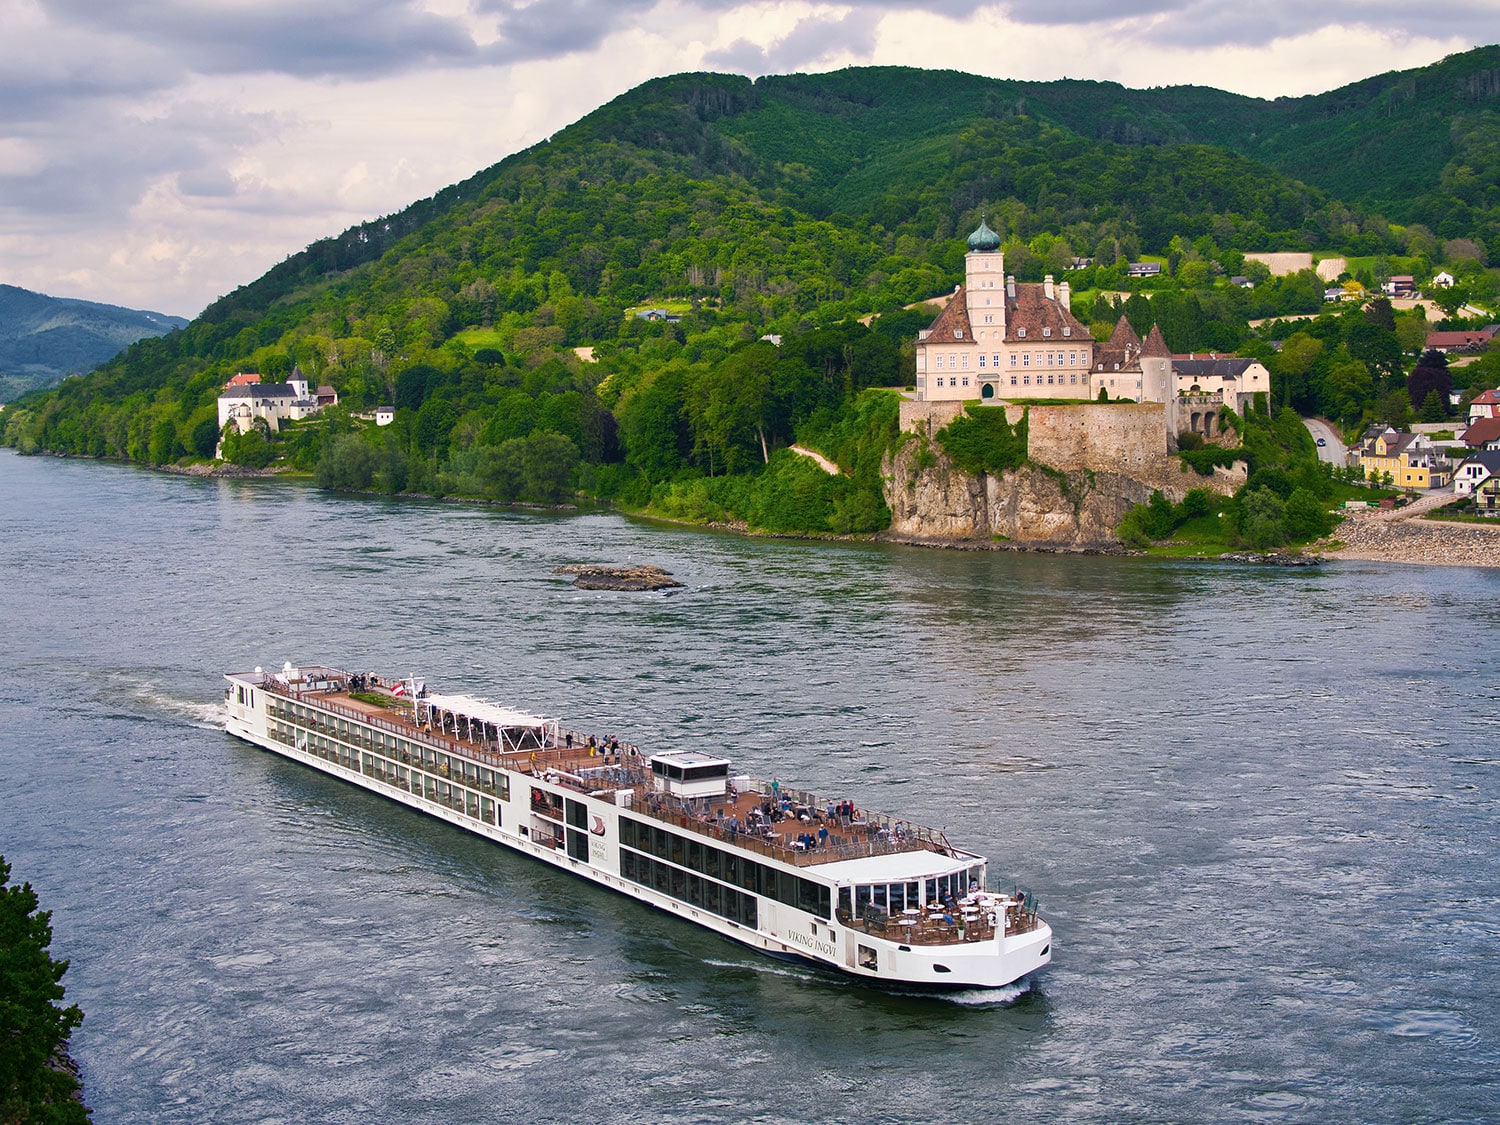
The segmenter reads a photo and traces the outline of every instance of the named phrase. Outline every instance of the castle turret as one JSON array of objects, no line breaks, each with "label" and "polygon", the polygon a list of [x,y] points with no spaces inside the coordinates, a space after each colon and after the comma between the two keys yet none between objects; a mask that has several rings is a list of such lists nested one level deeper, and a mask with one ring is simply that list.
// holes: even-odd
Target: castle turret
[{"label": "castle turret", "polygon": [[1003,283],[1004,275],[1004,255],[1000,250],[1001,240],[982,217],[979,227],[967,239],[965,298],[972,330],[979,338],[1003,339],[1005,334],[1006,312]]}]

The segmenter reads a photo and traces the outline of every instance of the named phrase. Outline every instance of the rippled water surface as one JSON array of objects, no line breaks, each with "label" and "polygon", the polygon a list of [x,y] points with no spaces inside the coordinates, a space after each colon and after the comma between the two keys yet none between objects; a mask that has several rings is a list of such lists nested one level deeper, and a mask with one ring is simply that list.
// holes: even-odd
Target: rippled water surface
[{"label": "rippled water surface", "polygon": [[[636,523],[611,514],[548,515],[340,498],[277,483],[195,481],[0,453],[0,611],[10,658],[0,685],[0,849],[53,910],[54,952],[73,961],[65,983],[88,1017],[73,1041],[97,1122],[391,1121],[1479,1121],[1500,1118],[1499,572],[1354,564],[1288,573],[1139,560],[1035,557],[755,540]],[[232,739],[215,728],[222,672],[288,659],[407,673],[659,747],[722,747],[744,768],[929,823],[992,857],[992,870],[1035,889],[1056,933],[1054,965],[1020,989],[939,999],[888,994],[783,965]],[[576,561],[656,562],[688,584],[672,596],[577,592],[551,568]]]}]

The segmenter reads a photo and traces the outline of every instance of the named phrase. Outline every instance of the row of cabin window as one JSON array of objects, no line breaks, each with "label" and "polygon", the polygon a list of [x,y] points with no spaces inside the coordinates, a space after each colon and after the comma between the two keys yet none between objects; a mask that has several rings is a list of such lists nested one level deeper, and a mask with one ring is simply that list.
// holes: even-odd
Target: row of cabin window
[{"label": "row of cabin window", "polygon": [[[1042,375],[1038,372],[1036,379],[1036,386],[1049,385],[1079,385],[1079,376],[1075,371],[1066,377],[1060,373],[1056,375],[1048,374],[1044,384]],[[968,376],[949,376],[948,386],[957,387],[961,385],[966,387],[971,384]],[[1010,378],[1010,385],[1031,385],[1031,375],[1018,376],[1013,374]],[[945,385],[943,376],[937,376],[936,381],[936,386],[941,387]],[[1085,386],[1087,381],[1085,376]]]},{"label": "row of cabin window", "polygon": [[621,872],[626,879],[659,892],[680,901],[751,928],[758,928],[758,901],[754,895],[746,894],[708,879],[626,849],[621,849]]},{"label": "row of cabin window", "polygon": [[680,835],[663,828],[621,816],[620,827],[621,843],[685,868],[825,918],[831,917],[832,889],[815,881],[753,861],[700,840]]},{"label": "row of cabin window", "polygon": [[[354,751],[344,744],[317,734],[308,734],[306,738],[306,752],[349,769],[357,769],[365,775],[448,807],[489,824],[500,825],[499,805],[493,798],[448,781],[369,753]],[[271,736],[289,746],[296,746],[297,728],[271,723]],[[502,778],[503,788],[508,789],[508,779]]]},{"label": "row of cabin window", "polygon": [[[1079,357],[1077,352],[1068,352],[1065,364],[1063,352],[1050,352],[1036,353],[1036,366],[1079,366]],[[978,368],[986,369],[987,359],[992,360],[990,366],[997,369],[1001,367],[999,354],[988,357],[982,353],[978,355]],[[951,358],[955,361],[948,365],[950,369],[969,368],[969,355],[965,353]],[[1033,353],[1022,353],[1020,357],[1019,367],[1031,367]],[[939,353],[934,356],[934,370],[944,370],[944,355]],[[1017,367],[1017,355],[1013,352],[1009,357],[1009,366]]]},{"label": "row of cabin window", "polygon": [[503,799],[508,799],[508,779],[504,773],[481,766],[467,759],[446,754],[429,747],[298,704],[292,704],[280,714],[293,722],[308,728],[314,723],[333,729],[339,736],[360,742],[409,764],[418,765],[496,793]]}]

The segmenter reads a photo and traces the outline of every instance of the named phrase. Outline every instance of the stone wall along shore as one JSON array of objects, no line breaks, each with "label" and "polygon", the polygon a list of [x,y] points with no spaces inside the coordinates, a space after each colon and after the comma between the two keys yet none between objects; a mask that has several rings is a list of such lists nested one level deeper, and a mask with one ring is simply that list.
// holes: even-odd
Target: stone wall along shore
[{"label": "stone wall along shore", "polygon": [[1500,519],[1492,526],[1483,524],[1435,521],[1416,518],[1400,519],[1382,518],[1376,513],[1363,513],[1346,518],[1329,537],[1344,544],[1340,549],[1320,551],[1327,558],[1364,560],[1433,565],[1500,567]]}]

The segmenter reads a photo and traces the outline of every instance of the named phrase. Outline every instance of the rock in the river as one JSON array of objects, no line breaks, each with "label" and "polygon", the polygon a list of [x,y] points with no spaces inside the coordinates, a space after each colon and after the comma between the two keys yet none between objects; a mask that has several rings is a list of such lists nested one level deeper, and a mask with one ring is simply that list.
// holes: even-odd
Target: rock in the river
[{"label": "rock in the river", "polygon": [[1218,561],[1255,565],[1286,567],[1308,567],[1321,565],[1323,560],[1317,556],[1305,555],[1294,555],[1276,552],[1263,553],[1244,552],[1240,553],[1227,553],[1219,556]]},{"label": "rock in the river", "polygon": [[553,573],[575,575],[574,586],[582,589],[636,592],[679,588],[684,585],[671,577],[670,573],[657,566],[646,565],[636,566],[623,566],[592,564],[572,564],[555,568]]}]

